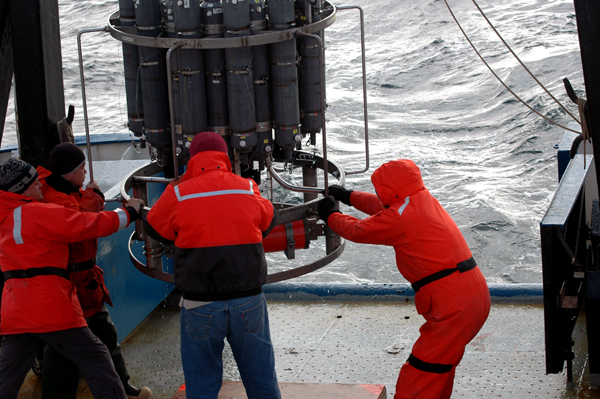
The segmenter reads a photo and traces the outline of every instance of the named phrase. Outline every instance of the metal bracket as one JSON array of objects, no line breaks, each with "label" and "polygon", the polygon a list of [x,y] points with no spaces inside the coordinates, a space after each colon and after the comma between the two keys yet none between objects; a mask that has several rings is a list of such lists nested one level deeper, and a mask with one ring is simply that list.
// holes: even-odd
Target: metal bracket
[{"label": "metal bracket", "polygon": [[292,223],[287,223],[286,222],[285,227],[287,242],[287,246],[284,252],[288,260],[289,259],[295,259],[295,243],[293,227]]}]

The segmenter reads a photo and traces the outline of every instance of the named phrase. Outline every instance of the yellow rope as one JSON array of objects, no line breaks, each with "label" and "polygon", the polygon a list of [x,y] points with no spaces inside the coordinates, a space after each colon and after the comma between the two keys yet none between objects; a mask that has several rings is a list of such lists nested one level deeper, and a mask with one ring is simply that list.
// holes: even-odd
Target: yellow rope
[{"label": "yellow rope", "polygon": [[473,44],[455,16],[450,6],[446,0],[444,1],[451,15],[455,21],[468,42],[481,60],[501,84],[517,99],[530,110],[541,117],[549,122],[558,126],[564,129],[575,133],[580,134],[580,132],[569,128],[562,125],[548,118],[537,111],[530,106],[508,87],[508,86],[493,70],[485,60]]}]

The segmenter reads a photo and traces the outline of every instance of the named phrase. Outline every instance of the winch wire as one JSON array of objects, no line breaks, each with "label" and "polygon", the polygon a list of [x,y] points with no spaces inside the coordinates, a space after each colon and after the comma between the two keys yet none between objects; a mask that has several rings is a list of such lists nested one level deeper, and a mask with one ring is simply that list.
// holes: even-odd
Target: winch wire
[{"label": "winch wire", "polygon": [[548,118],[540,113],[534,109],[518,96],[494,71],[485,60],[479,52],[471,41],[454,14],[447,0],[444,1],[451,15],[457,24],[457,25],[470,45],[481,60],[501,84],[518,100],[530,110],[544,119],[553,124],[564,129],[575,133],[580,134],[580,132],[569,128],[562,125]]},{"label": "winch wire", "polygon": [[552,99],[569,115],[578,123],[581,125],[581,121],[575,116],[557,99],[546,88],[534,75],[526,66],[503,38],[493,25],[486,15],[482,10],[476,1],[477,0],[472,0],[472,1],[483,17],[491,28],[496,34],[505,46],[511,53],[532,78]]}]

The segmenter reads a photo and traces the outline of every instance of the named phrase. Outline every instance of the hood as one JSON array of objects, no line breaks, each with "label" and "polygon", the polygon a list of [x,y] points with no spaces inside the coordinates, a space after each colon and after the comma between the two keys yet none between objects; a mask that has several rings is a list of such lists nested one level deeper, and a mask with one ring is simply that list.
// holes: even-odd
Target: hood
[{"label": "hood", "polygon": [[191,158],[187,165],[187,169],[181,181],[183,181],[207,171],[216,170],[223,170],[229,172],[233,171],[231,165],[228,155],[220,151],[202,151]]},{"label": "hood", "polygon": [[2,190],[0,190],[0,223],[2,223],[9,214],[16,208],[27,203],[34,201],[34,199],[23,195],[10,192]]},{"label": "hood", "polygon": [[425,189],[421,176],[420,171],[413,161],[400,159],[388,162],[377,168],[371,177],[372,183],[383,205],[389,206],[399,201],[403,200],[407,197]]},{"label": "hood", "polygon": [[52,174],[52,172],[42,166],[38,166],[36,169],[38,173],[38,178],[40,182],[48,177]]}]

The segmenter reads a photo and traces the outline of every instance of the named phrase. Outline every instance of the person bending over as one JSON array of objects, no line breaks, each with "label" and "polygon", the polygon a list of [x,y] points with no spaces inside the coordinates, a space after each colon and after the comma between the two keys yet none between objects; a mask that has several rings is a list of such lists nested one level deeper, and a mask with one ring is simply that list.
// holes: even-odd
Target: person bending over
[{"label": "person bending over", "polygon": [[[394,246],[398,270],[412,285],[415,292],[415,302],[418,313],[424,317],[426,321],[407,361],[402,367],[397,382],[394,399],[439,399],[451,397],[456,368],[463,356],[466,345],[475,337],[487,319],[490,308],[490,296],[486,281],[478,267],[462,234],[450,216],[424,186],[418,167],[411,160],[394,160],[383,165],[373,172],[371,180],[377,194],[347,190],[339,186],[329,186],[330,196],[323,199],[318,206],[319,215],[334,232],[351,241],[362,243]],[[336,199],[371,216],[361,220],[341,213],[336,209]]]}]

